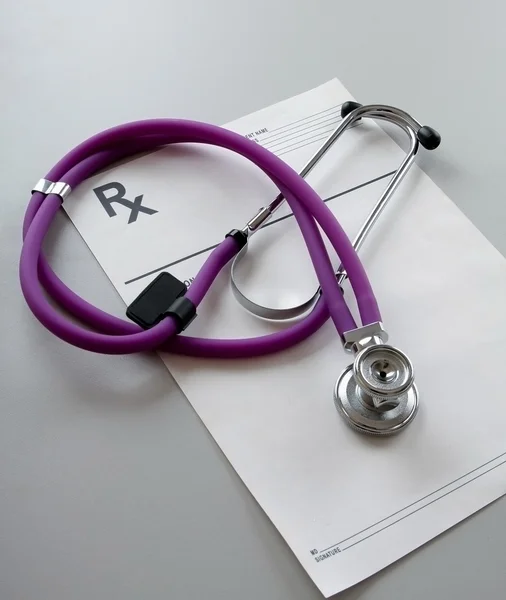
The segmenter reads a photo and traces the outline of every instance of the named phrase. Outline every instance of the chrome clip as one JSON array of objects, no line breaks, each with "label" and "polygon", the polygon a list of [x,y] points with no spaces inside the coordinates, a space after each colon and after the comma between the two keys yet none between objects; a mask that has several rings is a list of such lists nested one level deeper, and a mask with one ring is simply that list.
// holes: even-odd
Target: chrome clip
[{"label": "chrome clip", "polygon": [[61,200],[64,201],[72,191],[71,187],[67,183],[63,182],[55,182],[50,192],[52,194],[60,196]]},{"label": "chrome clip", "polygon": [[54,185],[54,182],[51,181],[43,178],[41,178],[35,185],[31,190],[32,194],[36,192],[39,192],[45,194],[49,194],[51,189]]},{"label": "chrome clip", "polygon": [[49,180],[42,178],[35,185],[32,189],[32,193],[38,192],[42,193],[46,195],[52,194],[60,196],[61,200],[64,201],[72,191],[71,186],[64,182],[53,182]]}]

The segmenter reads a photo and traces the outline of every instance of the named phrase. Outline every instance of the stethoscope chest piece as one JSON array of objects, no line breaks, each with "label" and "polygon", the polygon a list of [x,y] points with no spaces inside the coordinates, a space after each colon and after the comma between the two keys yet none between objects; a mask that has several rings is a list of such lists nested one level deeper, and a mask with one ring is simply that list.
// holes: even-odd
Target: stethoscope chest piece
[{"label": "stethoscope chest piece", "polygon": [[414,374],[412,364],[406,355],[398,349],[386,344],[375,344],[364,348],[357,353],[353,363],[343,371],[335,385],[334,398],[337,409],[351,427],[364,433],[379,435],[391,435],[398,432],[408,425],[416,415],[418,407],[418,392],[414,382]]}]

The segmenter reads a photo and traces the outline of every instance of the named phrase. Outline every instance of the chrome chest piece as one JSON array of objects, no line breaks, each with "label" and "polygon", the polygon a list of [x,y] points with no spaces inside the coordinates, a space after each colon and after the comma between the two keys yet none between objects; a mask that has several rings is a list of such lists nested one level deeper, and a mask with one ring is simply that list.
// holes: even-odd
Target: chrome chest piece
[{"label": "chrome chest piece", "polygon": [[363,433],[378,435],[391,435],[403,430],[414,418],[418,409],[418,392],[414,382],[414,370],[409,358],[402,352],[393,346],[386,344],[388,337],[381,323],[375,323],[344,334],[345,349],[355,353],[354,362],[342,372],[336,383],[334,391],[334,399],[336,407],[347,423],[353,428]]}]

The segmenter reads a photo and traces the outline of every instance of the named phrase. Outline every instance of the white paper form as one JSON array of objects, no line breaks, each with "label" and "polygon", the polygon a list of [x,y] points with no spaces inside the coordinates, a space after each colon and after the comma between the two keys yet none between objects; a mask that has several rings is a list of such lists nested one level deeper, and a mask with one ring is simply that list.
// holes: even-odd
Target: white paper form
[{"label": "white paper form", "polygon": [[[506,405],[503,398],[503,374],[506,361],[506,261],[424,173],[416,165],[403,183],[360,253],[376,294],[391,342],[406,352],[414,363],[421,402],[418,418],[400,435],[389,439],[367,438],[348,429],[333,405],[333,387],[340,372],[349,363],[330,321],[308,341],[282,354],[251,360],[207,360],[166,355],[162,358],[219,446],[322,593],[327,597],[349,587],[394,562],[506,492]],[[255,166],[225,150],[183,144],[156,152],[101,173],[80,186],[65,202],[65,209],[125,302],[129,303],[164,268],[189,284],[211,250],[231,228],[239,228],[278,192]],[[308,179],[352,237],[405,154],[376,124],[364,123],[346,133]],[[337,79],[227,125],[230,129],[257,140],[298,170],[338,122],[340,103],[353,98]],[[270,225],[253,237],[244,271],[245,289],[258,301],[274,305],[303,300],[315,291],[316,281],[295,223],[285,206]],[[259,320],[245,312],[232,297],[227,272],[221,273],[187,334],[214,337],[260,336],[282,326]],[[147,209],[134,215],[129,204],[99,202],[123,190],[124,197]]]}]

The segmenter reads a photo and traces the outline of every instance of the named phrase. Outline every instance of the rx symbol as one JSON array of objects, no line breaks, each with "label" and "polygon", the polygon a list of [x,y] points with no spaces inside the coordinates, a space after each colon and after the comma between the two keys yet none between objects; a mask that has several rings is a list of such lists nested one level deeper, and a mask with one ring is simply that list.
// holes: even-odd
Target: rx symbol
[{"label": "rx symbol", "polygon": [[[122,184],[117,182],[112,182],[93,189],[94,192],[109,216],[112,217],[118,215],[112,205],[114,203],[120,204],[129,209],[130,211],[128,222],[130,224],[136,221],[139,213],[143,213],[148,215],[152,215],[158,212],[158,211],[142,205],[143,194],[138,196],[132,201],[125,198],[126,190]],[[111,194],[110,192],[116,192]]]}]

